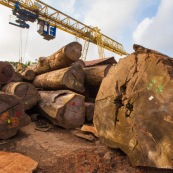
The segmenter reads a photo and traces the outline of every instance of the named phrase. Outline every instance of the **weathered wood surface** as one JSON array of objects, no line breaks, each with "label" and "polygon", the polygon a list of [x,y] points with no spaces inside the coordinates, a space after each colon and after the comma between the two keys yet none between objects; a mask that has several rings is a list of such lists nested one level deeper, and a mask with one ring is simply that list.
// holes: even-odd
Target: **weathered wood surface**
[{"label": "weathered wood surface", "polygon": [[38,164],[36,161],[28,157],[18,153],[13,153],[0,151],[0,173],[31,173],[37,168]]},{"label": "weathered wood surface", "polygon": [[86,111],[85,112],[86,120],[88,121],[92,121],[93,120],[94,112],[94,103],[89,102],[85,102],[85,107]]},{"label": "weathered wood surface", "polygon": [[21,71],[21,75],[23,76],[24,80],[29,81],[33,81],[35,77],[35,72],[33,70],[29,69],[25,69],[22,73]]},{"label": "weathered wood surface", "polygon": [[80,126],[84,123],[85,119],[85,113],[84,96],[83,96],[67,90],[60,90],[58,91],[39,91],[39,93],[41,97],[41,99],[38,105],[39,108],[43,115],[44,115],[49,119],[55,124],[68,129],[71,128],[75,128]]},{"label": "weathered wood surface", "polygon": [[16,96],[12,95],[2,92],[0,92],[0,139],[5,139],[9,138],[13,136],[17,133],[17,130],[21,127],[28,125],[30,122],[30,118],[25,114],[23,105],[22,104],[18,98]]},{"label": "weathered wood surface", "polygon": [[172,133],[173,129],[173,62],[171,58],[155,51],[150,50],[138,45],[134,45],[135,52],[123,59],[115,66],[115,68],[110,70],[107,76],[103,80],[98,94],[96,99],[94,115],[94,124],[102,142],[111,147],[115,148],[119,148],[127,154],[133,166],[147,166],[161,168],[173,168],[172,156],[173,154],[173,137]]},{"label": "weathered wood surface", "polygon": [[82,49],[82,45],[80,43],[76,42],[72,42],[63,47],[59,50],[50,56],[48,57],[43,57],[39,58],[38,65],[27,67],[33,70],[37,74],[42,74],[51,71],[64,68],[69,66],[74,62],[78,60],[80,58]]},{"label": "weathered wood surface", "polygon": [[77,64],[70,67],[61,69],[50,72],[49,72],[36,76],[34,81],[33,82],[34,86],[38,88],[51,89],[70,89],[81,93],[85,91],[84,84],[85,75],[83,70],[81,66]]},{"label": "weathered wood surface", "polygon": [[89,85],[100,85],[103,79],[107,74],[109,71],[109,69],[113,66],[111,65],[98,65],[100,66],[88,67],[84,68],[85,75],[86,79],[86,83]]},{"label": "weathered wood surface", "polygon": [[32,84],[25,82],[12,82],[10,83],[9,83],[2,88],[2,92],[3,91],[10,94],[16,95],[21,101],[24,106],[25,110],[29,110],[31,108],[35,105],[36,105],[40,98],[39,94],[37,90]]},{"label": "weathered wood surface", "polygon": [[11,81],[12,82],[22,82],[23,81],[23,77],[20,73],[16,72],[15,72]]},{"label": "weathered wood surface", "polygon": [[11,81],[15,71],[14,70],[14,69],[10,63],[6,62],[0,61],[0,84],[5,84]]}]

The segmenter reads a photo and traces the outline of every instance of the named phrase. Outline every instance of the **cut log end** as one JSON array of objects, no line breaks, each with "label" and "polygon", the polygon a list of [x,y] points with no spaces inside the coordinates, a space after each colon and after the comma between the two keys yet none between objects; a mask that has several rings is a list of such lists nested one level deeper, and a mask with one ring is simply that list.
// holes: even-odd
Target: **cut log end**
[{"label": "cut log end", "polygon": [[0,61],[0,84],[5,84],[11,81],[13,76],[15,72],[11,64],[7,62],[4,62]]}]

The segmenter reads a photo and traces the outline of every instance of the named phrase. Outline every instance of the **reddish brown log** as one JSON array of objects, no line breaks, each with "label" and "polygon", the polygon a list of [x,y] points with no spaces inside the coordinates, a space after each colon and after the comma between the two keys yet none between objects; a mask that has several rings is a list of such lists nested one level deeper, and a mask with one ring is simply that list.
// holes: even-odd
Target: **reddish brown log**
[{"label": "reddish brown log", "polygon": [[12,82],[22,82],[23,80],[23,78],[21,74],[17,72],[15,72],[11,81]]},{"label": "reddish brown log", "polygon": [[93,120],[94,112],[94,103],[86,102],[85,103],[85,108],[86,112],[85,110],[85,116],[87,121],[92,121]]},{"label": "reddish brown log", "polygon": [[135,52],[123,59],[121,59],[114,69],[111,69],[108,74],[103,80],[98,93],[95,104],[94,119],[94,124],[102,142],[111,147],[119,148],[127,154],[133,166],[145,166],[161,168],[173,169],[172,154],[173,156],[173,134],[172,136],[173,127],[173,62],[172,58],[157,52],[138,45],[134,45]]},{"label": "reddish brown log", "polygon": [[39,93],[41,97],[41,99],[38,105],[39,105],[39,108],[43,114],[55,124],[68,129],[71,128],[75,128],[80,126],[84,123],[85,117],[85,113],[84,96],[80,95],[70,91],[64,90],[60,90],[58,91],[39,91]]},{"label": "reddish brown log", "polygon": [[72,42],[63,47],[59,50],[50,56],[46,58],[44,57],[39,58],[39,60],[38,64],[34,66],[30,66],[29,68],[33,70],[37,74],[42,74],[51,71],[67,67],[71,65],[71,64],[79,59],[81,55],[82,47],[80,43],[76,42]]},{"label": "reddish brown log", "polygon": [[14,70],[11,64],[7,62],[4,62],[0,61],[0,84],[5,84],[11,81],[14,74]]},{"label": "reddish brown log", "polygon": [[12,82],[8,84],[3,87],[2,90],[7,93],[15,95],[19,98],[24,105],[25,110],[29,110],[31,108],[35,105],[36,105],[40,98],[39,94],[37,90],[32,84],[24,82]]},{"label": "reddish brown log", "polygon": [[76,64],[71,67],[65,68],[63,69],[50,72],[40,75],[36,76],[35,80],[33,82],[34,86],[38,88],[53,89],[70,89],[81,93],[85,91],[84,84],[85,75],[83,70],[81,66]]},{"label": "reddish brown log", "polygon": [[13,136],[17,133],[17,130],[21,127],[28,125],[30,122],[30,118],[25,114],[23,106],[19,99],[16,96],[1,92],[0,93],[0,139],[5,139],[9,138]]},{"label": "reddish brown log", "polygon": [[21,75],[23,76],[24,80],[29,81],[33,81],[35,77],[35,72],[33,70],[29,69],[25,69],[22,73],[21,71]]},{"label": "reddish brown log", "polygon": [[106,76],[109,71],[109,69],[113,66],[111,65],[99,65],[101,66],[88,67],[84,68],[86,79],[86,83],[89,85],[100,85],[104,77]]}]

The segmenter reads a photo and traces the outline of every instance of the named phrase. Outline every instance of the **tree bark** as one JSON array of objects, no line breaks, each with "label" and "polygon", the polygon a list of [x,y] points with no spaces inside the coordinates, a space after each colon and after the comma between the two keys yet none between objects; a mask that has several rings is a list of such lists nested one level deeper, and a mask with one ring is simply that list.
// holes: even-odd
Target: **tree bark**
[{"label": "tree bark", "polygon": [[100,66],[88,67],[84,68],[84,70],[86,78],[86,83],[89,85],[100,85],[103,79],[107,74],[109,71],[109,69],[113,66],[111,65],[98,65]]},{"label": "tree bark", "polygon": [[84,123],[85,117],[85,113],[84,96],[80,95],[70,91],[64,90],[60,90],[58,91],[39,91],[39,93],[41,97],[41,99],[38,105],[40,107],[39,108],[43,114],[44,115],[54,123],[52,124],[58,125],[65,128],[69,129],[70,128],[75,128],[80,126]]},{"label": "tree bark", "polygon": [[11,81],[15,71],[14,70],[11,64],[7,62],[4,62],[0,61],[0,84],[5,84]]},{"label": "tree bark", "polygon": [[72,42],[63,47],[59,50],[50,56],[45,58],[46,57],[43,57],[39,58],[39,60],[38,64],[34,66],[30,66],[29,68],[33,70],[37,74],[42,74],[51,71],[64,68],[69,66],[74,62],[78,60],[80,58],[82,49],[82,45],[77,42]]},{"label": "tree bark", "polygon": [[172,133],[173,129],[173,72],[173,60],[169,57],[155,51],[150,50],[138,45],[134,45],[135,52],[119,62],[114,69],[112,68],[107,76],[103,80],[98,93],[95,104],[94,119],[94,124],[100,137],[100,140],[107,145],[114,148],[119,148],[127,154],[133,166],[145,166],[161,168],[173,168],[172,158],[173,152],[172,148],[173,142],[173,137]]},{"label": "tree bark", "polygon": [[23,106],[19,99],[16,96],[12,95],[2,92],[0,92],[0,139],[5,139],[9,138],[13,136],[17,133],[17,130],[21,127],[28,125],[30,123],[30,119],[27,114],[25,114]]},{"label": "tree bark", "polygon": [[81,93],[85,91],[84,84],[85,75],[83,70],[81,66],[76,64],[71,67],[65,68],[63,69],[50,72],[48,72],[44,74],[36,76],[35,80],[33,82],[34,86],[38,88],[51,89],[70,89]]},{"label": "tree bark", "polygon": [[23,76],[24,80],[29,81],[33,81],[35,77],[35,72],[33,70],[29,69],[25,69],[22,73],[21,71],[21,75]]},{"label": "tree bark", "polygon": [[2,90],[7,93],[12,94],[17,96],[24,105],[25,110],[29,110],[30,109],[35,105],[36,105],[40,98],[39,94],[37,90],[32,84],[24,82],[12,82],[8,84],[3,87]]},{"label": "tree bark", "polygon": [[94,103],[86,102],[85,103],[85,111],[86,109],[85,114],[86,120],[90,122],[91,121],[93,120],[94,112]]}]

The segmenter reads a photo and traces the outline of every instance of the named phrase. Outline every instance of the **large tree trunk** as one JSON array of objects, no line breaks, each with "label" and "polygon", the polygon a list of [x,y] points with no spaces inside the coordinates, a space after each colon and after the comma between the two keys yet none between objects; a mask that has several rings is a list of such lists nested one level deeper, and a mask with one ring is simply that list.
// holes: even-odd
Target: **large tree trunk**
[{"label": "large tree trunk", "polygon": [[98,65],[100,66],[88,67],[87,67],[84,69],[86,78],[86,83],[89,85],[100,85],[103,79],[107,74],[109,70],[112,66],[113,65]]},{"label": "large tree trunk", "polygon": [[43,73],[59,69],[64,68],[69,66],[74,62],[78,60],[80,58],[82,49],[82,45],[80,43],[76,42],[72,42],[63,47],[59,50],[50,56],[46,58],[44,57],[39,58],[39,61],[37,65],[28,67],[29,68],[35,71],[36,74],[43,74]]},{"label": "large tree trunk", "polygon": [[81,66],[77,64],[71,67],[65,68],[63,69],[50,72],[48,72],[44,74],[36,76],[35,80],[33,82],[34,86],[38,87],[36,88],[54,89],[67,89],[67,88],[81,93],[85,91],[84,84],[85,75],[83,70]]},{"label": "large tree trunk", "polygon": [[2,89],[4,92],[18,96],[18,97],[24,105],[25,110],[29,110],[31,108],[35,105],[36,105],[40,98],[39,94],[37,90],[32,84],[24,82],[12,82],[8,84],[3,87]]},{"label": "large tree trunk", "polygon": [[29,81],[33,81],[35,77],[35,72],[33,70],[29,69],[25,69],[22,73],[21,71],[21,75],[23,76],[24,80]]},{"label": "large tree trunk", "polygon": [[96,99],[94,117],[94,124],[103,143],[111,147],[119,148],[125,152],[134,166],[146,166],[162,168],[173,168],[172,156],[173,154],[173,134],[172,136],[173,127],[173,60],[166,56],[155,51],[136,45],[134,45],[135,53],[134,53],[123,59],[117,64],[115,68],[110,70],[107,76],[102,82]]},{"label": "large tree trunk", "polygon": [[40,97],[41,95],[41,100],[38,105],[39,105],[39,108],[43,114],[55,124],[68,129],[71,128],[75,128],[80,126],[84,123],[85,117],[85,113],[84,96],[80,95],[70,91],[64,90],[60,90],[58,91],[39,91]]},{"label": "large tree trunk", "polygon": [[4,62],[0,61],[0,84],[5,84],[11,81],[15,71],[14,70],[11,64],[7,62]]},{"label": "large tree trunk", "polygon": [[5,139],[9,138],[13,136],[17,133],[17,130],[21,127],[28,125],[30,122],[30,118],[25,114],[23,106],[19,99],[16,96],[1,92],[0,93],[0,139]]}]

